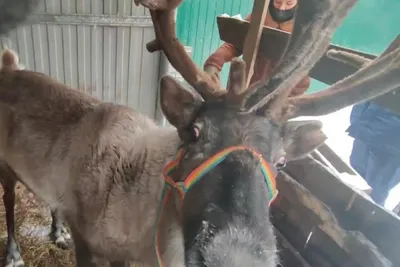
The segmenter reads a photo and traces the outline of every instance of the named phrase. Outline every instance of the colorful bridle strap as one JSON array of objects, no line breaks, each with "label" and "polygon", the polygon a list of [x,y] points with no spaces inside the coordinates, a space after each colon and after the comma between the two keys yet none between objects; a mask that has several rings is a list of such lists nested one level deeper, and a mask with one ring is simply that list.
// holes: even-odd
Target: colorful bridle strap
[{"label": "colorful bridle strap", "polygon": [[175,182],[170,176],[171,172],[176,169],[180,162],[184,153],[183,149],[180,149],[174,159],[165,166],[163,173],[165,184],[163,189],[159,206],[157,222],[155,226],[155,248],[159,267],[166,267],[163,263],[159,249],[158,230],[160,223],[163,210],[168,201],[172,189],[176,189],[183,203],[183,199],[186,193],[211,170],[226,159],[229,154],[235,151],[249,151],[259,160],[261,171],[264,177],[270,199],[268,205],[270,206],[276,198],[278,194],[276,187],[276,174],[273,168],[264,159],[262,155],[250,148],[243,146],[234,146],[223,149],[205,161],[192,171],[185,180],[184,182]]}]

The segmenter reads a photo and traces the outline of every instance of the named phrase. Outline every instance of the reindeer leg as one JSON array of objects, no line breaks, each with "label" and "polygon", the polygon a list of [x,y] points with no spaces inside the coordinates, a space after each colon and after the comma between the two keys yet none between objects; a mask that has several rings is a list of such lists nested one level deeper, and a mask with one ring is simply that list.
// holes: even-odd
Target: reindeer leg
[{"label": "reindeer leg", "polygon": [[51,228],[51,232],[50,236],[52,240],[59,248],[63,249],[67,249],[71,247],[72,240],[68,232],[63,225],[63,219],[61,213],[56,209],[52,210],[51,209],[52,223]]},{"label": "reindeer leg", "polygon": [[97,267],[97,266],[93,261],[93,257],[92,253],[88,247],[86,243],[77,232],[71,229],[72,237],[74,241],[75,246],[76,264],[77,267]]},{"label": "reindeer leg", "polygon": [[25,266],[20,254],[20,249],[19,245],[16,240],[15,235],[14,207],[15,205],[15,190],[16,180],[12,179],[9,177],[5,177],[6,181],[2,181],[4,191],[3,200],[5,206],[6,212],[7,234],[8,234],[6,252],[5,263],[4,267],[21,267]]}]

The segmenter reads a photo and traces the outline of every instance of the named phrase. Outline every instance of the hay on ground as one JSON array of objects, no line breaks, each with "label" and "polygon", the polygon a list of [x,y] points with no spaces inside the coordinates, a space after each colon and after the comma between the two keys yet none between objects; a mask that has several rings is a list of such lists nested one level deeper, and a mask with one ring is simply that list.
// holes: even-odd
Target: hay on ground
[{"label": "hay on ground", "polygon": [[[51,216],[48,207],[44,205],[31,193],[21,184],[17,184],[16,190],[15,221],[16,236],[21,248],[21,255],[27,267],[68,267],[75,266],[75,258],[73,249],[64,250],[59,248],[52,243],[48,235],[51,227]],[[7,240],[7,233],[5,208],[2,202],[0,205],[0,231],[1,235],[0,250],[0,267],[4,261],[5,248]],[[3,196],[3,190],[0,185],[0,196]]]},{"label": "hay on ground", "polygon": [[[51,226],[51,216],[50,211],[47,206],[42,203],[31,193],[22,184],[18,183],[16,187],[15,215],[15,221],[16,237],[21,249],[21,255],[25,263],[25,267],[71,267],[75,266],[75,256],[73,248],[66,250],[61,249],[52,243],[49,237]],[[0,266],[3,266],[5,250],[6,251],[7,233],[5,207],[1,201],[0,203]],[[146,265],[130,263],[128,267],[146,267]],[[102,266],[107,266],[103,260],[97,259]],[[0,197],[3,197],[3,190],[0,185]]]}]

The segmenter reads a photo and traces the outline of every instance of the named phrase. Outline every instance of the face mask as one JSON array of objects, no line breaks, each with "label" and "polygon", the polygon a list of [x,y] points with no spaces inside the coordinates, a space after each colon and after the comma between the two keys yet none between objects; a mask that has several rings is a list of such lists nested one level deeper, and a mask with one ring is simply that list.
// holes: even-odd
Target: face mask
[{"label": "face mask", "polygon": [[275,7],[273,3],[273,1],[271,1],[269,7],[269,11],[274,21],[278,23],[282,23],[290,20],[294,18],[295,13],[296,9],[296,6],[290,9],[286,10],[281,10]]}]

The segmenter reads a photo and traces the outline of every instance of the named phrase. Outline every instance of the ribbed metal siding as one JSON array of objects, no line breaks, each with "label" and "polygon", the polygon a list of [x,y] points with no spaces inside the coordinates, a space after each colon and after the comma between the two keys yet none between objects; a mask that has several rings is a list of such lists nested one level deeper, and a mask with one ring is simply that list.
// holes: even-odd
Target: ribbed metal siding
[{"label": "ribbed metal siding", "polygon": [[2,38],[0,44],[0,50],[6,46],[16,50],[19,55],[21,63],[28,69],[45,73],[66,84],[85,91],[106,101],[111,101],[127,105],[137,109],[153,118],[155,114],[159,67],[159,53],[150,54],[146,49],[145,45],[155,37],[148,11],[141,7],[136,7],[131,0],[43,0],[32,19],[36,20],[35,24],[20,27],[9,34],[8,38]]}]

